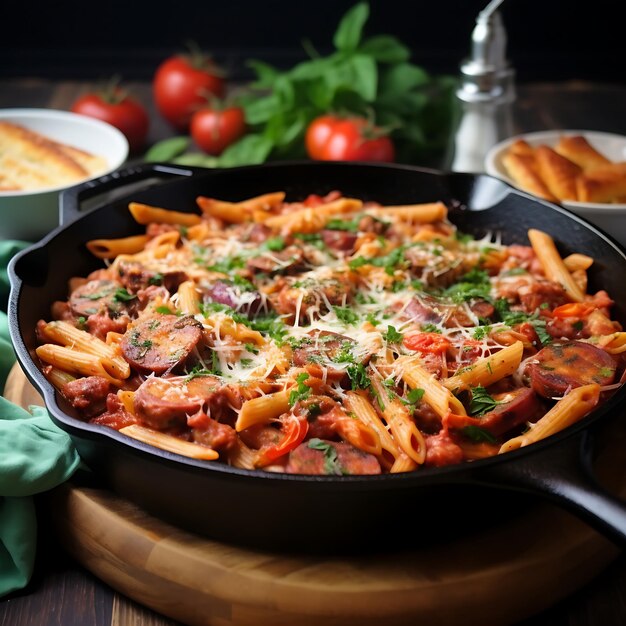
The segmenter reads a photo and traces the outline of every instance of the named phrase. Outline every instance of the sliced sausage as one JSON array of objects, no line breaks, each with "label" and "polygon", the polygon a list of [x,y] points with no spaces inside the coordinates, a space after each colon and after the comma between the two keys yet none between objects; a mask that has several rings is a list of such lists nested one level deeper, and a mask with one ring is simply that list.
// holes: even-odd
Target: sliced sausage
[{"label": "sliced sausage", "polygon": [[436,467],[458,464],[462,462],[464,458],[462,448],[453,441],[448,433],[442,430],[440,433],[425,437],[426,455],[424,465]]},{"label": "sliced sausage", "polygon": [[[177,377],[168,379],[149,377],[137,390],[133,399],[135,412],[143,424],[159,429],[187,426],[200,431],[209,430],[214,426],[213,422],[234,421],[235,409],[239,409],[243,402],[242,394],[237,386],[223,384],[217,376],[205,375],[193,378],[185,377]],[[222,440],[222,436],[229,437],[225,430],[214,427],[211,435],[206,436]],[[218,437],[217,429],[222,433]],[[226,441],[222,441],[223,445],[228,445]]]},{"label": "sliced sausage", "polygon": [[261,272],[271,274],[291,272],[304,267],[304,259],[303,252],[298,246],[289,246],[281,251],[271,252],[266,252],[258,256],[253,257],[248,260],[246,265],[248,269],[254,272]]},{"label": "sliced sausage", "polygon": [[552,309],[569,301],[564,289],[560,284],[544,280],[533,282],[527,285],[523,285],[519,288],[518,293],[519,299],[524,311],[528,313],[533,313],[538,310],[542,306]]},{"label": "sliced sausage", "polygon": [[89,377],[79,378],[64,384],[62,390],[64,397],[66,397],[73,407],[77,409],[83,416],[90,417],[103,412],[105,408],[107,396],[112,391],[112,385],[108,380],[100,376],[87,376]]},{"label": "sliced sausage", "polygon": [[321,236],[324,243],[327,247],[333,250],[348,253],[354,250],[354,247],[357,240],[357,234],[353,232],[338,230],[325,229],[321,231]]},{"label": "sliced sausage", "polygon": [[259,312],[263,304],[263,299],[260,293],[254,289],[243,289],[231,281],[220,280],[216,281],[206,289],[206,293],[211,301],[228,306],[237,311],[243,313],[250,315],[254,315]]},{"label": "sliced sausage", "polygon": [[124,356],[130,364],[141,372],[162,374],[185,361],[202,337],[202,324],[191,316],[180,317],[173,315],[158,315],[139,322],[127,330],[121,342],[121,348]]},{"label": "sliced sausage", "polygon": [[237,436],[235,429],[231,426],[217,421],[209,417],[202,411],[186,421],[192,429],[192,440],[215,450],[227,450],[231,448],[236,444]]},{"label": "sliced sausage", "polygon": [[199,378],[188,381],[184,378],[165,379],[154,377],[147,378],[134,394],[133,405],[136,414],[143,424],[158,429],[162,429],[187,425],[187,417],[198,413],[214,392],[220,389],[220,382],[216,377],[204,376]]},{"label": "sliced sausage", "polygon": [[439,313],[416,297],[414,297],[407,304],[403,311],[403,315],[410,321],[422,324],[432,323],[433,324],[437,324],[441,322],[443,318]]},{"label": "sliced sausage", "polygon": [[565,343],[548,345],[538,352],[527,369],[533,389],[540,395],[547,398],[559,397],[564,395],[569,389],[592,383],[603,385],[610,385],[615,380],[616,364],[612,356],[602,349],[588,343],[576,341]]},{"label": "sliced sausage", "polygon": [[137,261],[125,261],[119,263],[118,268],[119,279],[123,286],[133,293],[146,288],[152,285],[163,286],[167,289],[170,294],[175,293],[181,283],[189,279],[187,274],[181,270],[158,271],[147,268]]},{"label": "sliced sausage", "polygon": [[116,393],[109,393],[106,400],[106,410],[101,414],[89,419],[90,423],[106,426],[118,430],[129,425],[137,423],[137,418],[131,413],[126,410],[122,402]]},{"label": "sliced sausage", "polygon": [[[381,473],[381,467],[377,458],[370,454],[362,451],[347,443],[322,440],[308,440],[290,452],[286,472],[291,473],[322,475],[368,475]],[[320,447],[311,447],[313,441],[320,442]]]},{"label": "sliced sausage", "polygon": [[482,429],[497,437],[506,433],[528,422],[534,422],[545,413],[545,408],[542,402],[533,389],[523,387],[505,392],[492,394],[492,398],[497,402],[496,407],[491,411],[479,417],[473,417],[461,415],[449,415],[448,424],[451,428],[461,429],[467,426],[474,426]]},{"label": "sliced sausage", "polygon": [[105,314],[115,317],[128,309],[128,305],[132,300],[132,295],[130,300],[125,300],[118,296],[119,291],[123,288],[122,284],[116,281],[110,280],[92,280],[75,289],[70,296],[69,301],[71,310],[76,317],[86,317],[97,314]]}]

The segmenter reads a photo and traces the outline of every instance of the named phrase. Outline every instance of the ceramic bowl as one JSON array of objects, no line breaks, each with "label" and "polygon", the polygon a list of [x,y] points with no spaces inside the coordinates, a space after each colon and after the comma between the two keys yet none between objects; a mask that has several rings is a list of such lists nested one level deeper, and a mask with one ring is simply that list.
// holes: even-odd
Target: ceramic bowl
[{"label": "ceramic bowl", "polygon": [[[103,157],[107,163],[104,169],[92,177],[99,177],[114,171],[124,164],[128,156],[129,150],[128,142],[122,133],[111,125],[96,119],[62,110],[16,108],[14,109],[0,109],[0,120],[20,125],[51,139]],[[59,225],[59,193],[73,186],[72,184],[27,191],[0,191],[0,239],[15,239],[27,241],[37,241]]]},{"label": "ceramic bowl", "polygon": [[[519,188],[516,184],[508,175],[502,161],[502,157],[513,142],[519,139],[527,141],[531,146],[535,147],[542,144],[554,147],[562,135],[583,135],[591,145],[610,160],[615,162],[626,161],[626,136],[604,132],[581,130],[550,130],[517,135],[500,142],[490,149],[485,158],[485,172]],[[561,205],[597,226],[626,246],[626,204],[622,203],[603,204],[599,203],[589,203],[564,200]]]}]

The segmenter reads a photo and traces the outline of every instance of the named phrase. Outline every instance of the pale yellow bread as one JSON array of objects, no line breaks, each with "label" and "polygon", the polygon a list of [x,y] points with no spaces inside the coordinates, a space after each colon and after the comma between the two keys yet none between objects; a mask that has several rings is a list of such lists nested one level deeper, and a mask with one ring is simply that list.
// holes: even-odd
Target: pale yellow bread
[{"label": "pale yellow bread", "polygon": [[511,143],[508,150],[511,153],[521,155],[534,156],[534,149],[526,140],[522,139],[517,139]]},{"label": "pale yellow bread", "polygon": [[554,148],[556,152],[565,157],[580,167],[584,170],[589,170],[608,165],[612,162],[599,152],[590,144],[586,138],[580,135],[562,135]]},{"label": "pale yellow bread", "polygon": [[584,173],[577,181],[577,188],[578,200],[582,202],[605,203],[623,202],[626,195],[626,162],[618,162],[603,166]]},{"label": "pale yellow bread", "polygon": [[517,152],[507,152],[502,159],[504,167],[511,178],[520,188],[542,198],[553,201],[558,200],[550,191],[538,174],[536,161],[531,149],[531,153]]},{"label": "pale yellow bread", "polygon": [[577,200],[577,178],[582,172],[582,168],[571,161],[567,158],[559,154],[552,148],[546,145],[540,145],[535,149],[535,153],[538,171],[541,177],[552,194],[561,200]]},{"label": "pale yellow bread", "polygon": [[35,190],[74,184],[80,181],[102,172],[106,169],[106,162],[103,158],[53,140],[19,125],[0,121],[0,190]]}]

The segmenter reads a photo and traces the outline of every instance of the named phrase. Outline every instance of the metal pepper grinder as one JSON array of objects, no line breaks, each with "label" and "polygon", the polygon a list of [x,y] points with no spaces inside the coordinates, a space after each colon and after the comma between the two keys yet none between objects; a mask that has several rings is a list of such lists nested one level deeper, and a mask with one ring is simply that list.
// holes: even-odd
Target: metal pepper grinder
[{"label": "metal pepper grinder", "polygon": [[471,57],[463,62],[460,68],[461,74],[461,84],[456,94],[460,104],[460,116],[454,139],[451,170],[464,172],[477,173],[483,172],[485,156],[492,146],[513,134],[512,105],[515,99],[514,72],[506,58],[506,32],[500,15],[497,10],[504,0],[492,0],[483,11],[479,13],[472,35]]}]

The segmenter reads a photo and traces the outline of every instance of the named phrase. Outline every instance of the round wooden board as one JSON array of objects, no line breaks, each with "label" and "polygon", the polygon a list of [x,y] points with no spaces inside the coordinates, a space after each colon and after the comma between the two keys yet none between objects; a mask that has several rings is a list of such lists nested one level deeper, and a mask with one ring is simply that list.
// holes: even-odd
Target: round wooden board
[{"label": "round wooden board", "polygon": [[[107,490],[83,487],[70,482],[49,493],[49,511],[61,543],[80,563],[116,590],[150,608],[190,626],[362,626],[431,624],[439,626],[511,624],[540,612],[586,584],[617,556],[618,548],[569,513],[540,502],[519,517],[498,528],[466,534],[459,523],[459,536],[444,544],[374,556],[329,558],[289,555],[238,548],[186,532],[154,518]],[[12,370],[4,393],[8,399],[24,406],[43,403],[18,367]],[[626,428],[610,434],[611,448],[602,451],[601,460],[615,475],[626,476],[623,456]],[[392,545],[395,539],[388,528],[379,531]]]}]

